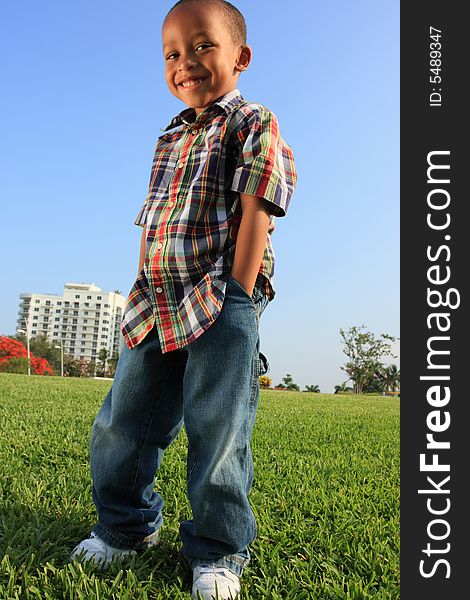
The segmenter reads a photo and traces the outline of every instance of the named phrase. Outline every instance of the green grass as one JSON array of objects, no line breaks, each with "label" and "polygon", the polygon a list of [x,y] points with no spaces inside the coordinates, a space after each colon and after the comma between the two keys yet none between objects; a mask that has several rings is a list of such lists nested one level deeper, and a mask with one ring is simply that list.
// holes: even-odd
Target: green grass
[{"label": "green grass", "polygon": [[[299,600],[372,599],[399,599],[399,401],[394,398],[328,395],[262,390],[252,442],[256,476],[250,499],[258,524],[258,537],[249,548],[253,559],[243,574],[241,599]],[[109,387],[109,382],[101,381],[0,374],[1,475],[0,480],[0,599],[95,599],[118,600],[190,599],[191,576],[179,555],[178,523],[191,516],[185,489],[186,439],[184,431],[167,451],[155,485],[165,500],[164,521],[159,545],[104,572],[94,571],[91,566],[67,562],[71,550],[83,538],[88,536],[96,518],[88,463],[90,427]]]}]

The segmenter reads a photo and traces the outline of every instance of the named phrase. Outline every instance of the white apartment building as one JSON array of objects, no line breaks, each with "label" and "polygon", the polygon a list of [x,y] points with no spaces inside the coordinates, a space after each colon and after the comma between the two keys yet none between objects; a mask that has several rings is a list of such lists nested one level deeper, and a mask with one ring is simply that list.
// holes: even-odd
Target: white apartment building
[{"label": "white apartment building", "polygon": [[87,360],[95,359],[102,348],[106,348],[111,356],[118,351],[123,340],[120,330],[120,326],[126,299],[121,294],[113,292],[104,292],[94,284],[66,283],[62,296],[49,294],[21,293],[17,329],[22,329],[29,332],[30,337],[44,335],[51,341],[63,346],[64,353],[72,355],[76,358]]}]

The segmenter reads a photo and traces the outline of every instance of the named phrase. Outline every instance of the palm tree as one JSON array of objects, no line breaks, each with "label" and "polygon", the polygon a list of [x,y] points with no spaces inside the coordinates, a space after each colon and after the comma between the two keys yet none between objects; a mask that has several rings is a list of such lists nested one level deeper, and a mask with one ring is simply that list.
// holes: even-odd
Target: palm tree
[{"label": "palm tree", "polygon": [[346,382],[344,382],[340,385],[336,385],[335,388],[335,394],[342,393],[348,393],[353,391],[354,390],[350,387],[346,385]]},{"label": "palm tree", "polygon": [[384,389],[385,392],[394,392],[400,389],[400,371],[394,363],[383,369]]},{"label": "palm tree", "polygon": [[106,363],[109,357],[109,352],[106,348],[102,348],[99,353],[98,356],[98,360],[102,362],[103,370],[103,377],[107,376],[106,375]]},{"label": "palm tree", "polygon": [[307,392],[320,393],[320,389],[318,385],[307,385],[306,384],[304,392],[305,391]]}]

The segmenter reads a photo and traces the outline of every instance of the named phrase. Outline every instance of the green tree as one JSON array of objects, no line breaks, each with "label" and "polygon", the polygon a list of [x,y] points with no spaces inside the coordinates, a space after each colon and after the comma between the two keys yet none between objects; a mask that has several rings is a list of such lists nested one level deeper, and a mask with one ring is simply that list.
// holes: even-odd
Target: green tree
[{"label": "green tree", "polygon": [[86,369],[86,376],[89,377],[94,377],[96,372],[96,359],[93,358],[87,362]]},{"label": "green tree", "polygon": [[282,380],[282,383],[278,384],[277,387],[280,388],[289,390],[300,391],[300,389],[298,385],[294,383],[293,378],[291,374],[287,374]]},{"label": "green tree", "polygon": [[320,393],[320,389],[318,385],[306,385],[304,391],[309,392]]},{"label": "green tree", "polygon": [[[56,348],[54,343],[51,343],[45,335],[41,334],[30,338],[30,352],[37,357],[45,358],[50,364],[56,373],[60,374],[61,370],[61,364],[60,349]],[[25,334],[18,334],[15,338],[19,341],[26,347],[27,345],[27,340]]]},{"label": "green tree", "polygon": [[101,348],[98,355],[98,359],[102,364],[102,376],[106,378],[106,366],[109,356],[109,352],[107,348]]},{"label": "green tree", "polygon": [[390,356],[396,357],[392,354],[391,345],[397,338],[388,334],[381,334],[377,337],[372,333],[366,330],[365,325],[351,327],[346,331],[340,328],[340,334],[342,338],[343,347],[343,351],[348,359],[346,363],[341,369],[347,373],[349,378],[353,383],[353,391],[357,394],[367,391],[375,391],[377,383],[377,374],[383,371],[384,366],[381,360],[383,357]]},{"label": "green tree", "polygon": [[382,383],[383,392],[394,392],[400,389],[400,372],[395,364],[390,364],[392,365],[385,366],[380,374],[380,378]]},{"label": "green tree", "polygon": [[114,376],[119,358],[119,354],[118,352],[114,352],[111,358],[108,359],[108,365],[109,369],[108,370],[108,376],[110,377],[114,377]]},{"label": "green tree", "polygon": [[346,382],[344,382],[340,385],[335,385],[335,389],[334,394],[343,394],[352,392],[353,390],[352,388],[346,385]]}]

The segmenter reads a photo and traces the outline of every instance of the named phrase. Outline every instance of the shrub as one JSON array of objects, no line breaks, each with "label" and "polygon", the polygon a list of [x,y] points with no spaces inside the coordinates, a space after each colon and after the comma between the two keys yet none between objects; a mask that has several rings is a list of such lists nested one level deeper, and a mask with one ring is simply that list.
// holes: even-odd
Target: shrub
[{"label": "shrub", "polygon": [[[13,338],[4,336],[0,336],[0,371],[14,373],[28,373],[28,365],[27,350],[21,342]],[[46,359],[36,357],[30,352],[31,372],[37,375],[54,375],[54,371],[49,363]]]}]

